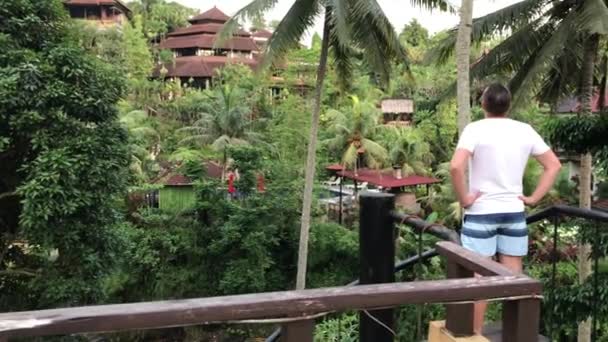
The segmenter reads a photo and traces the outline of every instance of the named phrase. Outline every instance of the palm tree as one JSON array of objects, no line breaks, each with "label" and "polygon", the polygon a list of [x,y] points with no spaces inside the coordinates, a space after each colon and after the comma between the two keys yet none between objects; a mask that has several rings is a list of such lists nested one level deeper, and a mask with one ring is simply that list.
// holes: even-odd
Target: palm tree
[{"label": "palm tree", "polygon": [[[599,36],[608,34],[608,9],[602,0],[571,1],[567,0],[551,1],[524,0],[473,21],[473,31],[472,40],[478,42],[498,32],[511,31],[510,36],[487,53],[471,70],[471,74],[478,79],[501,72],[513,73],[509,85],[514,95],[514,108],[519,109],[526,99],[525,94],[536,93],[544,102],[553,103],[563,95],[568,95],[577,87],[582,109],[579,115],[591,115],[591,99],[593,92],[595,61],[597,55]],[[591,154],[581,155],[581,175],[579,204],[583,207],[590,207]],[[579,277],[582,282],[591,272],[588,257],[588,246],[582,246],[579,255]],[[590,325],[588,320],[579,325],[579,341],[585,342],[590,340]],[[454,40],[453,35],[445,40],[439,52],[439,60],[445,60],[450,53],[450,43]]]},{"label": "palm tree", "polygon": [[473,0],[462,0],[461,7],[459,11],[460,19],[455,47],[456,51],[457,77],[457,94],[458,116],[457,118],[459,134],[461,134],[465,127],[470,121],[471,114],[470,101],[470,77],[469,73],[470,65],[470,48],[473,7]]},{"label": "palm tree", "polygon": [[383,139],[385,146],[389,146],[389,157],[394,168],[400,168],[405,176],[414,175],[427,175],[430,171],[430,166],[434,159],[431,150],[430,144],[425,140],[420,131],[409,127],[386,126],[386,132]]},{"label": "palm tree", "polygon": [[[301,222],[296,289],[305,289],[306,271],[313,188],[316,162],[317,137],[323,90],[330,48],[335,68],[343,84],[347,84],[346,80],[352,75],[352,56],[355,51],[364,51],[362,55],[366,64],[379,75],[380,80],[387,82],[390,74],[392,61],[396,60],[407,65],[408,60],[406,52],[401,44],[395,31],[376,0],[296,0],[276,28],[264,52],[266,66],[276,63],[286,52],[299,44],[304,33],[313,26],[316,18],[323,12],[323,35],[319,60],[310,129],[305,174],[305,181]],[[226,40],[238,27],[239,20],[259,17],[277,4],[279,0],[254,0],[242,9],[225,25],[218,41]],[[446,6],[443,0],[415,0],[429,7]]]},{"label": "palm tree", "polygon": [[380,168],[384,163],[387,158],[387,152],[385,148],[373,140],[377,130],[380,113],[374,105],[368,102],[360,102],[357,96],[352,96],[352,107],[347,111],[330,110],[327,114],[332,125],[330,129],[330,133],[334,137],[325,141],[331,150],[338,151],[342,154],[342,162],[345,167],[354,169],[356,173],[362,162],[369,167]]},{"label": "palm tree", "polygon": [[144,180],[151,170],[150,170],[160,152],[161,140],[161,136],[155,128],[154,123],[144,111],[139,110],[135,110],[120,116],[120,123],[129,131],[130,141],[130,145],[132,153],[130,168],[138,178]]},{"label": "palm tree", "polygon": [[261,134],[255,132],[250,129],[254,122],[250,118],[251,109],[248,104],[242,91],[238,88],[234,88],[228,85],[224,85],[215,89],[209,103],[204,105],[206,112],[199,114],[199,119],[191,126],[183,128],[179,130],[189,135],[181,140],[180,144],[189,144],[194,143],[204,145],[211,145],[213,149],[223,154],[222,160],[222,164],[225,169],[227,158],[227,152],[230,147],[236,145],[244,145],[256,142],[262,142]]}]

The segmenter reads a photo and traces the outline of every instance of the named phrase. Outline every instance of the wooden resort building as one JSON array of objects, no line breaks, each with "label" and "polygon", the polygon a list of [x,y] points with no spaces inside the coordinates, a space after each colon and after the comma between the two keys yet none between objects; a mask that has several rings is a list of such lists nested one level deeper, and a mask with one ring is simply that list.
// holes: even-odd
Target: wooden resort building
[{"label": "wooden resort building", "polygon": [[71,18],[86,20],[93,23],[101,28],[119,26],[125,24],[131,16],[131,11],[122,0],[65,0],[64,5],[68,11]]},{"label": "wooden resort building", "polygon": [[174,55],[174,61],[156,69],[155,76],[167,79],[179,79],[182,84],[188,83],[191,87],[202,88],[209,88],[217,70],[230,63],[239,63],[255,69],[258,63],[256,56],[260,50],[258,46],[259,42],[255,40],[251,33],[241,29],[236,32],[232,38],[215,48],[217,36],[230,17],[216,7],[209,10],[190,19],[190,26],[181,28],[169,33],[165,39],[161,40],[158,46],[161,49],[167,49],[172,51]]},{"label": "wooden resort building", "polygon": [[[193,209],[196,203],[196,193],[194,187],[194,180],[187,176],[177,171],[169,169],[155,180],[151,183],[163,186],[158,190],[149,192],[144,195],[144,201],[146,206],[153,208],[157,208],[165,212],[177,214],[189,210]],[[206,172],[207,177],[213,179],[221,179],[223,170],[222,165],[208,160],[203,166]]]},{"label": "wooden resort building", "polygon": [[386,99],[381,102],[381,108],[383,115],[383,123],[388,124],[404,126],[408,126],[412,125],[413,121],[414,108],[414,104],[413,100],[409,99]]}]

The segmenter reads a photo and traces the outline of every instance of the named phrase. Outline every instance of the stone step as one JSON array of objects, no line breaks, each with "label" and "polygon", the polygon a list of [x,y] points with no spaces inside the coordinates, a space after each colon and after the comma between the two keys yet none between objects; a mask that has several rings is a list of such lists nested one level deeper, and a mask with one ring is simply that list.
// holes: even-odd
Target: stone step
[{"label": "stone step", "polygon": [[[492,342],[502,342],[502,322],[494,322],[488,324],[484,326],[483,335],[486,339]],[[538,342],[548,342],[550,341],[546,336],[538,335]],[[474,339],[470,341],[479,340],[479,337]],[[427,340],[423,340],[423,342],[428,342]],[[506,342],[511,342],[509,341],[503,341]],[[435,342],[434,340],[430,342]]]},{"label": "stone step", "polygon": [[[492,342],[502,342],[502,322],[494,322],[488,324],[484,326],[483,335],[487,338]],[[549,342],[549,340],[546,336],[539,335],[538,340],[540,342]],[[509,341],[504,341],[507,342]]]}]

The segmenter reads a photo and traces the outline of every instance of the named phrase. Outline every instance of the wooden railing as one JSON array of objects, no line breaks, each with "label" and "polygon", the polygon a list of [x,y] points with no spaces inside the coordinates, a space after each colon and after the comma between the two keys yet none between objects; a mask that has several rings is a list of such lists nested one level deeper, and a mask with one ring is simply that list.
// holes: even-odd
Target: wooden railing
[{"label": "wooden railing", "polygon": [[[407,304],[442,303],[447,305],[447,328],[455,335],[472,335],[473,317],[472,302],[478,300],[504,300],[503,331],[503,341],[518,342],[537,341],[541,286],[539,282],[524,275],[513,274],[501,265],[472,253],[451,242],[441,242],[436,245],[439,253],[447,259],[449,279],[443,280],[396,283],[368,284],[376,279],[375,269],[385,256],[362,262],[362,285],[297,291],[290,291],[180,300],[80,307],[0,314],[0,340],[21,337],[91,333],[100,333],[221,323],[280,323],[283,327],[281,339],[285,341],[313,341],[314,319],[317,315],[348,310],[361,310],[360,341],[393,341],[394,323],[391,308]],[[390,195],[362,194],[362,226],[382,217],[390,217],[394,198]],[[394,223],[392,219],[376,220],[372,228],[391,236]],[[361,237],[362,248],[376,242],[372,231],[364,231]],[[383,260],[390,263],[387,268],[392,275],[394,260]],[[481,277],[472,277],[475,272]],[[390,239],[388,245],[395,246]]]}]

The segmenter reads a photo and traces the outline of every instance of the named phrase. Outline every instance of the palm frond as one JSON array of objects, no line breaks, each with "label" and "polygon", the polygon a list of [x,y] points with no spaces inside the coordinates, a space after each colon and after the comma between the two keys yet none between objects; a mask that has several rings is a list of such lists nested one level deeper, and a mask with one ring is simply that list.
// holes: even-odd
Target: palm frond
[{"label": "palm frond", "polygon": [[[475,80],[479,80],[498,73],[510,73],[521,69],[533,56],[551,36],[554,30],[553,23],[545,23],[541,25],[542,21],[541,18],[526,24],[492,49],[484,56],[471,66],[470,75],[471,81]],[[454,81],[448,86],[440,96],[441,101],[456,96],[456,82]],[[518,82],[512,82],[511,87],[512,91],[518,87]]]},{"label": "palm frond", "polygon": [[264,58],[263,67],[267,67],[279,59],[292,48],[298,45],[301,38],[306,31],[314,25],[316,17],[321,13],[321,5],[319,0],[296,0],[295,2],[281,21],[277,27],[273,35],[270,39],[264,53]]},{"label": "palm frond", "polygon": [[[517,31],[521,26],[538,19],[542,14],[549,0],[524,0],[491,13],[484,16],[473,19],[472,35],[471,36],[472,42],[480,42],[498,33],[509,31]],[[445,64],[454,51],[457,33],[457,27],[449,30],[448,35],[429,51],[426,58],[428,62],[440,64]]]},{"label": "palm frond", "polygon": [[583,48],[581,43],[581,39],[571,39],[564,44],[573,48],[565,49],[562,54],[555,57],[552,68],[544,75],[538,95],[539,99],[544,102],[555,106],[561,98],[574,94],[580,80],[579,70],[582,64],[582,54]]},{"label": "palm frond", "polygon": [[393,61],[404,65],[409,76],[409,60],[408,54],[404,47],[400,42],[394,28],[379,5],[376,0],[352,0],[352,9],[349,17],[352,27],[352,38],[353,42],[357,48],[365,51],[364,58],[371,68],[380,75],[383,84],[388,84]]},{"label": "palm frond", "polygon": [[453,13],[457,10],[447,1],[443,0],[410,0],[410,2],[413,6],[418,7],[432,11],[433,10],[447,11]]},{"label": "palm frond", "polygon": [[195,143],[203,145],[209,143],[212,138],[210,136],[206,135],[191,135],[179,141],[179,145],[189,145],[187,144]]},{"label": "palm frond", "polygon": [[388,155],[387,151],[383,146],[376,142],[369,139],[363,139],[362,142],[362,146],[366,152],[363,153],[371,155],[373,158],[383,162],[387,159]]},{"label": "palm frond", "polygon": [[351,24],[349,21],[350,4],[348,0],[329,0],[328,5],[331,9],[331,14],[329,19],[329,23],[331,28],[330,31],[335,39],[336,44],[343,48],[348,48],[351,37],[350,35],[351,29]]},{"label": "palm frond", "polygon": [[563,44],[568,40],[570,32],[576,32],[574,23],[577,18],[577,13],[573,11],[564,19],[560,22],[551,36],[542,46],[538,51],[518,72],[521,78],[513,77],[519,81],[516,86],[513,81],[510,84],[513,94],[514,99],[512,107],[515,111],[524,104],[526,99],[523,95],[529,93],[537,85],[540,75],[550,67],[555,56],[560,54],[564,47]]},{"label": "palm frond", "polygon": [[344,153],[342,159],[342,164],[343,164],[348,168],[356,166],[357,161],[358,157],[358,149],[353,145],[355,144],[350,144],[347,149]]},{"label": "palm frond", "polygon": [[262,17],[266,12],[274,7],[278,2],[278,0],[252,0],[249,4],[242,8],[225,23],[214,45],[219,46],[231,38],[238,29],[240,25],[240,21],[246,21],[258,17]]},{"label": "palm frond", "polygon": [[608,34],[608,8],[603,0],[585,0],[583,2],[581,10],[575,24],[579,29],[579,31],[585,31],[590,34],[597,34],[604,35]]},{"label": "palm frond", "polygon": [[350,89],[349,85],[352,78],[354,67],[352,61],[352,57],[354,53],[353,49],[347,44],[342,43],[343,38],[339,37],[338,29],[330,22],[329,31],[330,32],[329,39],[330,39],[329,43],[332,54],[334,64],[338,78],[340,87],[344,89]]}]

